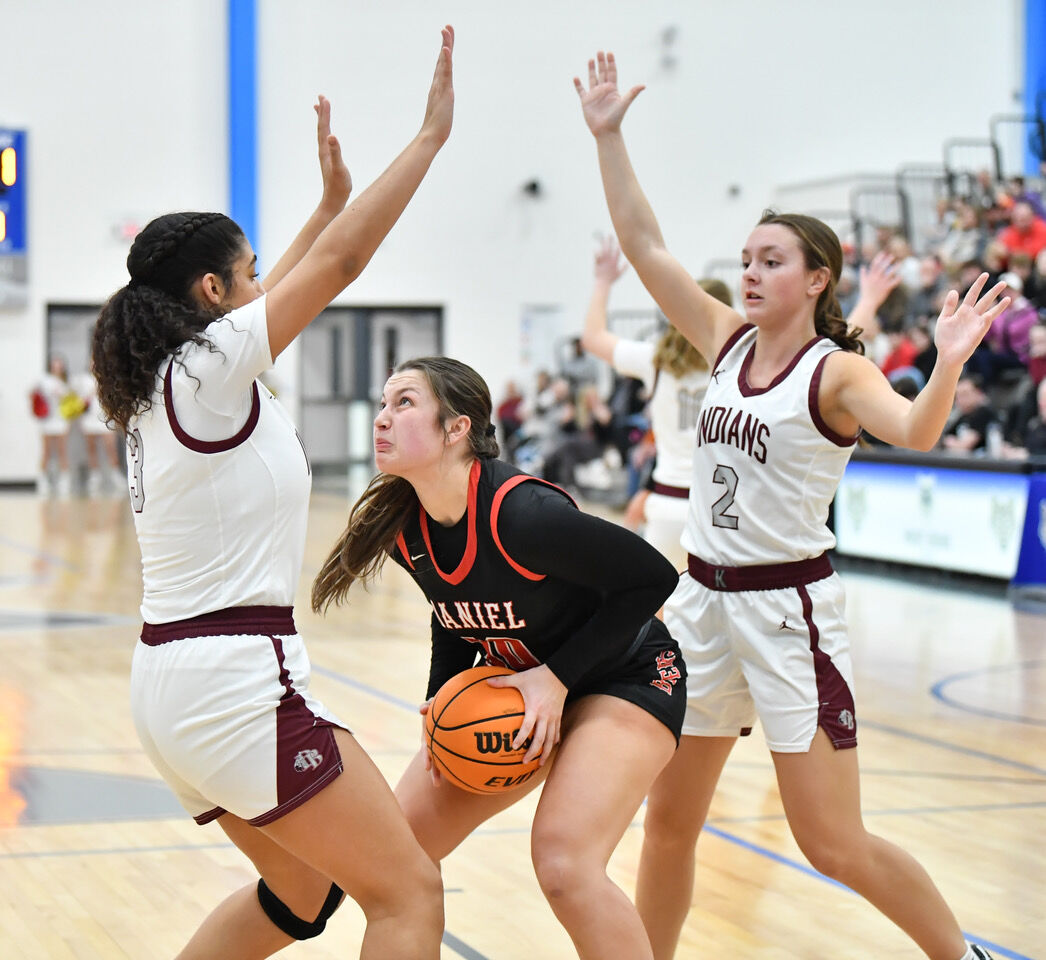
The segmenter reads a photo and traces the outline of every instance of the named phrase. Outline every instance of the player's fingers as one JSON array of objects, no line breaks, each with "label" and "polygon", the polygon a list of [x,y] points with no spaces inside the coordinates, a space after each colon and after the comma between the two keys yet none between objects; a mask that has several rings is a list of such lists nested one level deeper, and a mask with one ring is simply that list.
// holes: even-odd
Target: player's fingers
[{"label": "player's fingers", "polygon": [[584,87],[579,78],[575,76],[573,80],[576,91],[578,93],[579,97],[583,97],[584,93]]},{"label": "player's fingers", "polygon": [[613,53],[608,51],[606,59],[606,79],[607,81],[616,85],[617,81],[617,72],[616,61]]},{"label": "player's fingers", "polygon": [[596,62],[593,58],[588,61],[589,89],[590,90],[597,85],[598,81],[596,66]]},{"label": "player's fingers", "polygon": [[990,290],[983,294],[977,302],[974,308],[979,312],[988,309],[999,296],[1006,287],[1005,283],[1001,281],[993,286]]},{"label": "player's fingers", "polygon": [[940,316],[945,317],[952,315],[955,311],[959,300],[959,292],[953,289],[948,292],[944,302]]},{"label": "player's fingers", "polygon": [[981,316],[982,320],[986,321],[989,326],[992,321],[1007,309],[1011,302],[1010,297],[1006,297]]},{"label": "player's fingers", "polygon": [[530,762],[540,755],[543,755],[547,726],[544,720],[540,720],[536,726],[534,735],[528,748],[524,756],[524,762]]},{"label": "player's fingers", "polygon": [[986,271],[976,279],[969,289],[963,301],[964,305],[974,305],[979,298],[981,291],[988,279],[989,275]]}]

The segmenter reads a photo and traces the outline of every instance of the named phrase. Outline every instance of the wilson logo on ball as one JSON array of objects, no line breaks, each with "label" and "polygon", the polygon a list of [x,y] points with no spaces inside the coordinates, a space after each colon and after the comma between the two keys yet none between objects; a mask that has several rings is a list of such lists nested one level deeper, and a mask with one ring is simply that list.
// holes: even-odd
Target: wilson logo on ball
[{"label": "wilson logo on ball", "polygon": [[[512,744],[519,733],[518,729],[511,732],[502,732],[478,731],[474,732],[477,754],[490,754],[513,751]],[[529,747],[531,740],[528,738],[519,749],[524,750]]]}]

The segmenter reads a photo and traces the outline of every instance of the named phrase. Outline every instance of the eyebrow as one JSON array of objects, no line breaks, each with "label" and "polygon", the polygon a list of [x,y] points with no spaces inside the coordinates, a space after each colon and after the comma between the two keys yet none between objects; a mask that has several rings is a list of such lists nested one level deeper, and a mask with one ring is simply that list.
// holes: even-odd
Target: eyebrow
[{"label": "eyebrow", "polygon": [[[771,252],[783,253],[784,249],[776,245],[769,245],[758,248],[756,252],[760,254],[764,254]],[[745,247],[741,253],[742,256],[749,255],[749,250]]]},{"label": "eyebrow", "polygon": [[[408,392],[418,392],[418,387],[413,384],[406,384],[401,386],[397,386],[392,389],[390,394],[392,397],[401,396]],[[387,399],[385,392],[383,390],[382,399]]]}]

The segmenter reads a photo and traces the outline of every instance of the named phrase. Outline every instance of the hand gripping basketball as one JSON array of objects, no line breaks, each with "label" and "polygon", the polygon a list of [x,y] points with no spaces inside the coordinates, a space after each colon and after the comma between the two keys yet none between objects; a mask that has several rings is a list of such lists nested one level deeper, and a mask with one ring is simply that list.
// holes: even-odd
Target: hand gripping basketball
[{"label": "hand gripping basketball", "polygon": [[518,733],[525,714],[523,696],[514,687],[493,687],[486,682],[489,678],[513,673],[505,668],[482,666],[463,671],[445,683],[433,699],[425,715],[426,745],[439,772],[454,786],[478,794],[498,794],[513,790],[532,780],[540,765],[540,758],[524,761],[529,741],[514,750],[512,745]]}]

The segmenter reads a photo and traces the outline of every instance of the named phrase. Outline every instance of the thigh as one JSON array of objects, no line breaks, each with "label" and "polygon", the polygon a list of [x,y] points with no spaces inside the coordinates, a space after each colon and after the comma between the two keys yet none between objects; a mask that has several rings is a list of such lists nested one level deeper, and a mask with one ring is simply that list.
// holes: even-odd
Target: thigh
[{"label": "thigh", "polygon": [[612,696],[592,695],[574,702],[565,713],[563,738],[538,804],[532,840],[536,852],[542,846],[590,855],[604,866],[632,820],[650,786],[675,749],[675,737],[663,723],[637,705]]},{"label": "thigh", "polygon": [[272,822],[259,828],[262,833],[305,864],[335,882],[353,899],[361,903],[399,897],[397,891],[405,879],[419,877],[422,864],[428,862],[413,835],[389,785],[368,756],[347,731],[339,729],[334,732],[345,771],[306,801]]},{"label": "thigh", "polygon": [[819,729],[806,753],[772,753],[782,802],[793,836],[803,849],[815,842],[822,844],[829,841],[842,848],[864,830],[860,806],[859,773],[856,749],[836,749],[825,731]]},{"label": "thigh", "polygon": [[695,843],[705,822],[714,792],[724,766],[737,738],[715,737],[683,736],[676,751],[652,785],[647,798],[645,825],[648,833],[655,828],[659,834],[669,834],[676,840]]},{"label": "thigh", "polygon": [[477,826],[522,798],[544,780],[551,764],[546,764],[530,781],[509,793],[494,795],[475,794],[454,786],[443,777],[435,784],[429,770],[425,769],[423,754],[419,751],[414,757],[395,788],[395,795],[413,832],[422,848],[434,862],[439,862],[462,842]]}]

